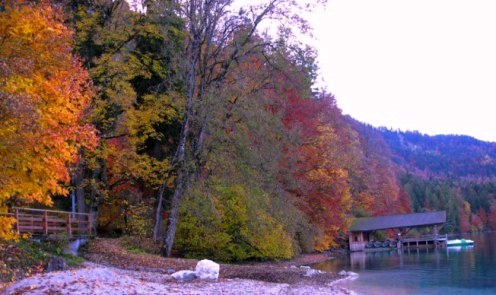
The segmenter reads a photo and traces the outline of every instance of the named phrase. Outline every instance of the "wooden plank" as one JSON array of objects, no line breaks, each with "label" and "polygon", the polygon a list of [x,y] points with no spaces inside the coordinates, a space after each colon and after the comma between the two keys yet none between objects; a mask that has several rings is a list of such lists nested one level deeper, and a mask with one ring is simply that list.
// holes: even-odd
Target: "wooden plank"
[{"label": "wooden plank", "polygon": [[31,230],[44,230],[43,226],[20,226],[20,228],[19,228],[21,232],[25,232]]},{"label": "wooden plank", "polygon": [[58,231],[62,230],[63,231],[67,231],[67,227],[65,226],[49,226],[48,229],[48,231]]},{"label": "wooden plank", "polygon": [[19,217],[19,220],[34,221],[42,221],[43,219],[43,217],[41,216],[22,216],[24,217]]},{"label": "wooden plank", "polygon": [[[68,212],[66,211],[53,210],[45,209],[39,209],[29,208],[13,207],[13,209],[17,209],[21,211],[38,212],[45,213],[43,212],[52,213],[57,213],[64,214]],[[73,213],[76,215],[91,215],[88,213]]]},{"label": "wooden plank", "polygon": [[19,228],[19,232],[23,233],[30,232],[35,232],[33,231],[39,232],[43,232],[43,227],[41,226],[23,226]]},{"label": "wooden plank", "polygon": [[[18,219],[20,223],[24,222],[40,222],[40,223],[45,221],[45,220],[44,218],[22,218]],[[52,223],[66,223],[66,220],[64,219],[54,219],[49,217],[46,219],[47,222]]]}]

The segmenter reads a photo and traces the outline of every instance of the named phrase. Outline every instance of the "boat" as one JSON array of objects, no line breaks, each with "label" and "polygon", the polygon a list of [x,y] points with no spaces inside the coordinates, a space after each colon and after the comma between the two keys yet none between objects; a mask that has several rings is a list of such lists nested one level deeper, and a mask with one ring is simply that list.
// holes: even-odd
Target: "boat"
[{"label": "boat", "polygon": [[475,244],[473,240],[465,239],[457,239],[453,240],[448,240],[447,242],[447,246],[467,246]]}]

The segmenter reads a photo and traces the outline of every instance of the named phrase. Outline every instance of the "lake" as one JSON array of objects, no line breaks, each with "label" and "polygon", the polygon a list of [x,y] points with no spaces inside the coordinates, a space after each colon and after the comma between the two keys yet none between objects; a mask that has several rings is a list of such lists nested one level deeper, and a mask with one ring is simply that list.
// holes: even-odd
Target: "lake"
[{"label": "lake", "polygon": [[335,272],[343,270],[356,272],[360,275],[356,280],[343,282],[339,285],[361,294],[492,294],[496,294],[496,232],[464,235],[458,237],[474,240],[474,246],[464,247],[452,247],[437,249],[429,249],[379,252],[371,253],[353,253],[347,257],[338,258],[314,265],[316,269]]}]

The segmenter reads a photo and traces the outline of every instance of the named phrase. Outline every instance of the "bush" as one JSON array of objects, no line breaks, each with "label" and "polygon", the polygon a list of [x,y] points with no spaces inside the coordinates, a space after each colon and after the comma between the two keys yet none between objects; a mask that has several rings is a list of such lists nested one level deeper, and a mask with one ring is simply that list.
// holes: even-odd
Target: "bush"
[{"label": "bush", "polygon": [[195,189],[186,197],[181,210],[181,218],[178,226],[175,246],[182,255],[191,258],[210,258],[221,261],[239,261],[251,259],[285,259],[293,257],[293,240],[286,232],[283,226],[266,211],[268,196],[256,191],[250,191],[239,185],[228,185],[214,184],[207,188],[203,187]]}]

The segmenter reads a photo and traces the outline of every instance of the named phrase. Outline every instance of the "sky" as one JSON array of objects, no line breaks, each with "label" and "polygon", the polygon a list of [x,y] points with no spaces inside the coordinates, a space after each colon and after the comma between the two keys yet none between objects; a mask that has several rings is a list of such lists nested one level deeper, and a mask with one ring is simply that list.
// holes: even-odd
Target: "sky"
[{"label": "sky", "polygon": [[329,0],[326,8],[312,14],[309,18],[313,25],[315,38],[312,42],[319,54],[318,61],[321,70],[319,84],[335,95],[339,106],[343,111],[358,120],[372,125],[404,130],[414,130],[431,135],[440,134],[460,134],[472,136],[479,139],[496,142],[496,41],[496,0]]}]

